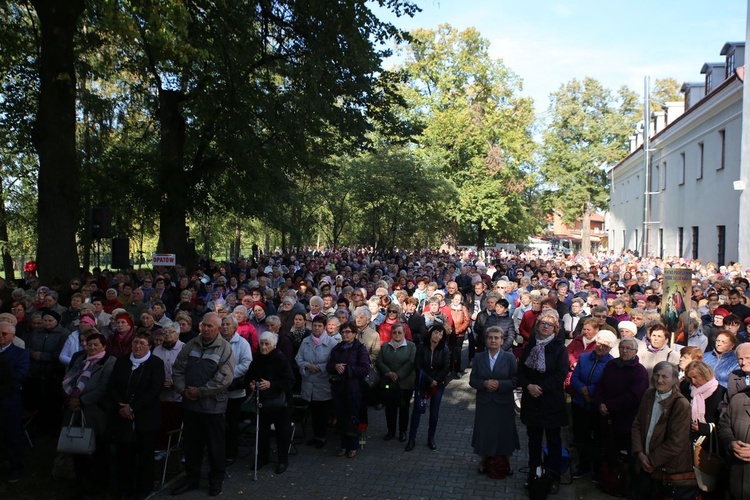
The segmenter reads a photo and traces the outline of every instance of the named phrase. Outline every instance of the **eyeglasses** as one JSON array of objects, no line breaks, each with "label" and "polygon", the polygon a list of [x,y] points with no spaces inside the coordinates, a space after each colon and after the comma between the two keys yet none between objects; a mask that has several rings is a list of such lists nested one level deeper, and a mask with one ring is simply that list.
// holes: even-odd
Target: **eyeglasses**
[{"label": "eyeglasses", "polygon": [[351,334],[353,333],[351,329],[344,329],[339,332],[343,335],[344,334]]},{"label": "eyeglasses", "polygon": [[637,349],[632,347],[620,346],[617,348],[621,351],[636,351]]},{"label": "eyeglasses", "polygon": [[541,327],[547,327],[551,328],[555,327],[555,324],[548,322],[540,322],[539,325]]},{"label": "eyeglasses", "polygon": [[398,311],[396,310],[388,310],[387,313],[390,314],[398,314]]}]

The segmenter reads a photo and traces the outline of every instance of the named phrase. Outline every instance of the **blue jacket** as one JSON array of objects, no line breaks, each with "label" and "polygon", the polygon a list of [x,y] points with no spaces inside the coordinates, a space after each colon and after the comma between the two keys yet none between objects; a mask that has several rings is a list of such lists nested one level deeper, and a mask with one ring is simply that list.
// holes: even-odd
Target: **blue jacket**
[{"label": "blue jacket", "polygon": [[715,351],[711,351],[704,354],[703,361],[714,370],[716,378],[720,385],[727,388],[729,375],[733,371],[739,369],[739,365],[734,351],[727,352],[718,357]]},{"label": "blue jacket", "polygon": [[30,354],[28,350],[20,348],[11,343],[0,355],[11,364],[12,372],[12,379],[10,383],[10,392],[0,400],[0,407],[5,407],[6,404],[11,405],[20,404],[21,398],[21,387],[23,382],[29,374],[30,364]]},{"label": "blue jacket", "polygon": [[[596,386],[601,379],[605,365],[614,357],[609,353],[603,356],[598,356],[595,351],[581,354],[571,377],[570,385],[574,392],[572,400],[574,404],[587,410],[592,410],[596,407],[593,401]],[[585,387],[587,387],[591,402],[587,402],[584,398],[581,391]]]}]

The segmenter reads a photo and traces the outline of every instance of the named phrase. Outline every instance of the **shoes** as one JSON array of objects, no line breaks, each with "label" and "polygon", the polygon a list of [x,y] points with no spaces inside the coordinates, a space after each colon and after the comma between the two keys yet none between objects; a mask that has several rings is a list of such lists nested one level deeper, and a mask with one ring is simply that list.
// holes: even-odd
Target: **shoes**
[{"label": "shoes", "polygon": [[386,441],[392,440],[395,436],[395,433],[393,432],[389,432],[384,436],[383,440]]},{"label": "shoes", "polygon": [[341,457],[345,456],[347,454],[347,450],[345,448],[341,448],[336,454],[336,456]]},{"label": "shoes", "polygon": [[[257,470],[261,469],[263,467],[269,463],[268,460],[258,460],[257,462]],[[256,463],[254,462],[252,462],[250,468],[252,469],[256,469]]]},{"label": "shoes", "polygon": [[223,485],[220,484],[216,485],[211,485],[210,484],[208,493],[210,497],[212,497],[219,496],[222,492],[222,486]]},{"label": "shoes", "polygon": [[410,438],[406,446],[405,451],[409,452],[413,450],[415,448],[416,444],[415,440],[414,438]]},{"label": "shoes", "polygon": [[176,496],[181,495],[190,491],[195,490],[199,488],[199,484],[195,482],[190,482],[186,481],[180,486],[176,488],[171,491],[171,495]]},{"label": "shoes", "polygon": [[7,482],[12,484],[20,481],[22,476],[22,472],[19,470],[12,470],[7,480]]},{"label": "shoes", "polygon": [[580,468],[575,470],[574,470],[572,475],[573,479],[578,479],[582,478],[587,475],[591,472],[589,468]]},{"label": "shoes", "polygon": [[557,479],[553,479],[550,485],[550,489],[549,493],[552,494],[557,494],[559,493],[560,485],[560,481]]},{"label": "shoes", "polygon": [[347,457],[350,458],[355,458],[357,454],[357,451],[355,450],[349,450],[347,453]]},{"label": "shoes", "polygon": [[433,451],[437,449],[436,442],[435,444],[434,438],[429,438],[428,441],[428,447]]},{"label": "shoes", "polygon": [[154,459],[155,461],[159,461],[164,460],[166,456],[166,452],[164,451],[156,451],[154,455]]},{"label": "shoes", "polygon": [[283,463],[279,463],[276,468],[275,472],[277,475],[282,474],[286,471],[287,467],[287,464]]},{"label": "shoes", "polygon": [[314,441],[316,441],[314,445],[316,449],[321,449],[325,447],[326,445],[326,440],[323,440],[317,439]]},{"label": "shoes", "polygon": [[234,457],[227,457],[225,461],[226,465],[229,466],[234,464],[236,460],[236,458]]},{"label": "shoes", "polygon": [[401,432],[399,435],[399,442],[403,442],[402,443],[407,441],[407,435],[405,432]]}]

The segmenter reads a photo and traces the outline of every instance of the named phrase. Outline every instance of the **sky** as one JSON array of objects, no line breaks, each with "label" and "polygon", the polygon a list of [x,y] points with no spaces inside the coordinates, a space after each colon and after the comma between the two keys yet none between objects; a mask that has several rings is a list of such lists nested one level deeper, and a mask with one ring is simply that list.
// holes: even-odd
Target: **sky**
[{"label": "sky", "polygon": [[[721,50],[725,42],[745,40],[747,0],[723,0],[716,2],[689,0],[566,0],[415,0],[423,10],[412,18],[404,17],[398,18],[384,9],[374,8],[380,18],[406,30],[421,28],[432,29],[447,22],[459,30],[474,26],[490,43],[490,55],[501,60],[523,80],[523,94],[533,97],[537,113],[545,113],[549,104],[549,95],[574,78],[594,77],[613,91],[625,84],[642,96],[645,76],[650,76],[652,83],[656,78],[673,77],[680,82],[705,80],[699,71],[704,63],[722,61]],[[399,61],[391,59],[385,63],[388,68]]]}]

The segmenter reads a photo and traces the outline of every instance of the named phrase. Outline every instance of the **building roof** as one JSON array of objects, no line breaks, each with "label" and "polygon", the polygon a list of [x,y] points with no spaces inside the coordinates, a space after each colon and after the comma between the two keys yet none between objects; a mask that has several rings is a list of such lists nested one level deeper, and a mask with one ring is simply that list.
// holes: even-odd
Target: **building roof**
[{"label": "building roof", "polygon": [[726,42],[722,49],[721,50],[720,55],[727,55],[732,48],[740,47],[744,47],[745,46],[745,42],[743,41],[741,42]]}]

